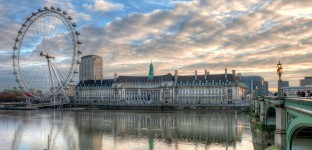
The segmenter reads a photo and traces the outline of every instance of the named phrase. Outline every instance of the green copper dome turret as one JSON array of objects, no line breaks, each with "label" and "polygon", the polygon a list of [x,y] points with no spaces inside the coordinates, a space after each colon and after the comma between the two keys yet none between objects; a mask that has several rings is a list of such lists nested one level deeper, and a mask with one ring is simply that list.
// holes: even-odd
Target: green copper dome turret
[{"label": "green copper dome turret", "polygon": [[149,77],[148,75],[149,80],[152,80],[154,76],[154,71],[152,62],[150,63],[149,72]]}]

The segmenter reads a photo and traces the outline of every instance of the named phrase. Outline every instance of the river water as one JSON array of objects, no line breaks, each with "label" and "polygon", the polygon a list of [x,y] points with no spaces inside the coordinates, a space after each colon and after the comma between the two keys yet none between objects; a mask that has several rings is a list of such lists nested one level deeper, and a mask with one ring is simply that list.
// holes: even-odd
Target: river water
[{"label": "river water", "polygon": [[[252,141],[251,127],[248,114],[243,112],[229,111],[167,111],[163,112],[151,111],[124,111],[110,110],[76,111],[65,111],[43,110],[26,111],[6,110],[0,110],[0,150],[9,150],[13,149],[28,150],[32,150],[36,149],[41,150],[49,148],[55,150],[140,150],[199,150],[203,149],[220,150],[254,150],[254,145]],[[48,145],[48,136],[52,137]]]}]

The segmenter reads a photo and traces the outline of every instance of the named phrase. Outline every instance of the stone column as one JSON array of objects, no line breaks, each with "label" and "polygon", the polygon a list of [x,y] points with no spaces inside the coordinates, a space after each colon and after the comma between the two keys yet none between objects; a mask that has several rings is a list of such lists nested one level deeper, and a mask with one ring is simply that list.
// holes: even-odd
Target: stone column
[{"label": "stone column", "polygon": [[258,117],[260,114],[259,110],[259,106],[258,97],[256,97],[255,100],[255,112]]},{"label": "stone column", "polygon": [[264,122],[264,115],[265,117],[264,110],[264,98],[263,97],[259,97],[260,109],[260,120],[263,124]]},{"label": "stone column", "polygon": [[172,99],[175,100],[175,89],[176,88],[172,87]]},{"label": "stone column", "polygon": [[284,101],[285,101],[284,97],[278,97],[275,99],[276,115],[276,122],[275,139],[275,144],[279,146],[282,149],[286,149],[286,111],[284,107]]},{"label": "stone column", "polygon": [[159,100],[162,101],[163,95],[163,89],[161,89],[160,92],[159,96],[160,96]]}]

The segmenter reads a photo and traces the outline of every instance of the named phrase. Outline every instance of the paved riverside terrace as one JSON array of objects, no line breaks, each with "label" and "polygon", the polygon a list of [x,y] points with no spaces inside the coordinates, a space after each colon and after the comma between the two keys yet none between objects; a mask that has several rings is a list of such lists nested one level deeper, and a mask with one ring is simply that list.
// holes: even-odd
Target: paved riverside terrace
[{"label": "paved riverside terrace", "polygon": [[276,145],[278,145],[282,149],[290,150],[293,149],[309,150],[312,146],[312,98],[296,97],[258,97],[254,98],[251,104],[256,114],[259,118],[259,121],[264,125],[275,125],[276,127],[274,140]]},{"label": "paved riverside terrace", "polygon": [[168,107],[168,108],[177,110],[184,109],[203,109],[207,108],[218,109],[235,109],[246,108],[250,106],[250,101],[246,100],[241,100],[237,101],[231,101],[225,104],[217,103],[210,103],[212,104],[204,103],[163,103],[159,102],[149,103],[136,103],[130,104],[123,101],[112,101],[109,103],[92,103],[94,104],[87,103],[83,103],[78,105],[65,103],[67,104],[57,103],[56,104],[50,103],[27,104],[25,103],[4,103],[0,104],[0,109],[28,109],[49,108],[53,107],[59,108],[66,107],[70,105],[84,108],[88,108],[92,107],[92,108],[117,109],[123,108],[126,109],[140,109],[145,108],[147,109],[151,107],[158,108]]}]

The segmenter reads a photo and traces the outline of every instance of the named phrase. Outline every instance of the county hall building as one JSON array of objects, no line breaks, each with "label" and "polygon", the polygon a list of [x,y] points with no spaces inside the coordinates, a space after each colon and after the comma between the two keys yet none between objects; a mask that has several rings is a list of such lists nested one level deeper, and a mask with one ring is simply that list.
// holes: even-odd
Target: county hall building
[{"label": "county hall building", "polygon": [[74,103],[84,105],[97,104],[102,105],[109,104],[132,105],[137,105],[170,104],[226,104],[233,101],[245,99],[246,90],[247,86],[239,80],[239,76],[236,76],[234,69],[231,74],[228,74],[226,68],[224,74],[210,74],[205,69],[205,74],[201,75],[198,75],[196,70],[194,75],[183,76],[178,74],[178,70],[175,70],[175,74],[173,75],[169,73],[164,75],[154,76],[153,64],[151,62],[149,69],[149,76],[118,76],[114,73],[114,79],[90,80],[81,80],[76,87],[76,99]]}]

